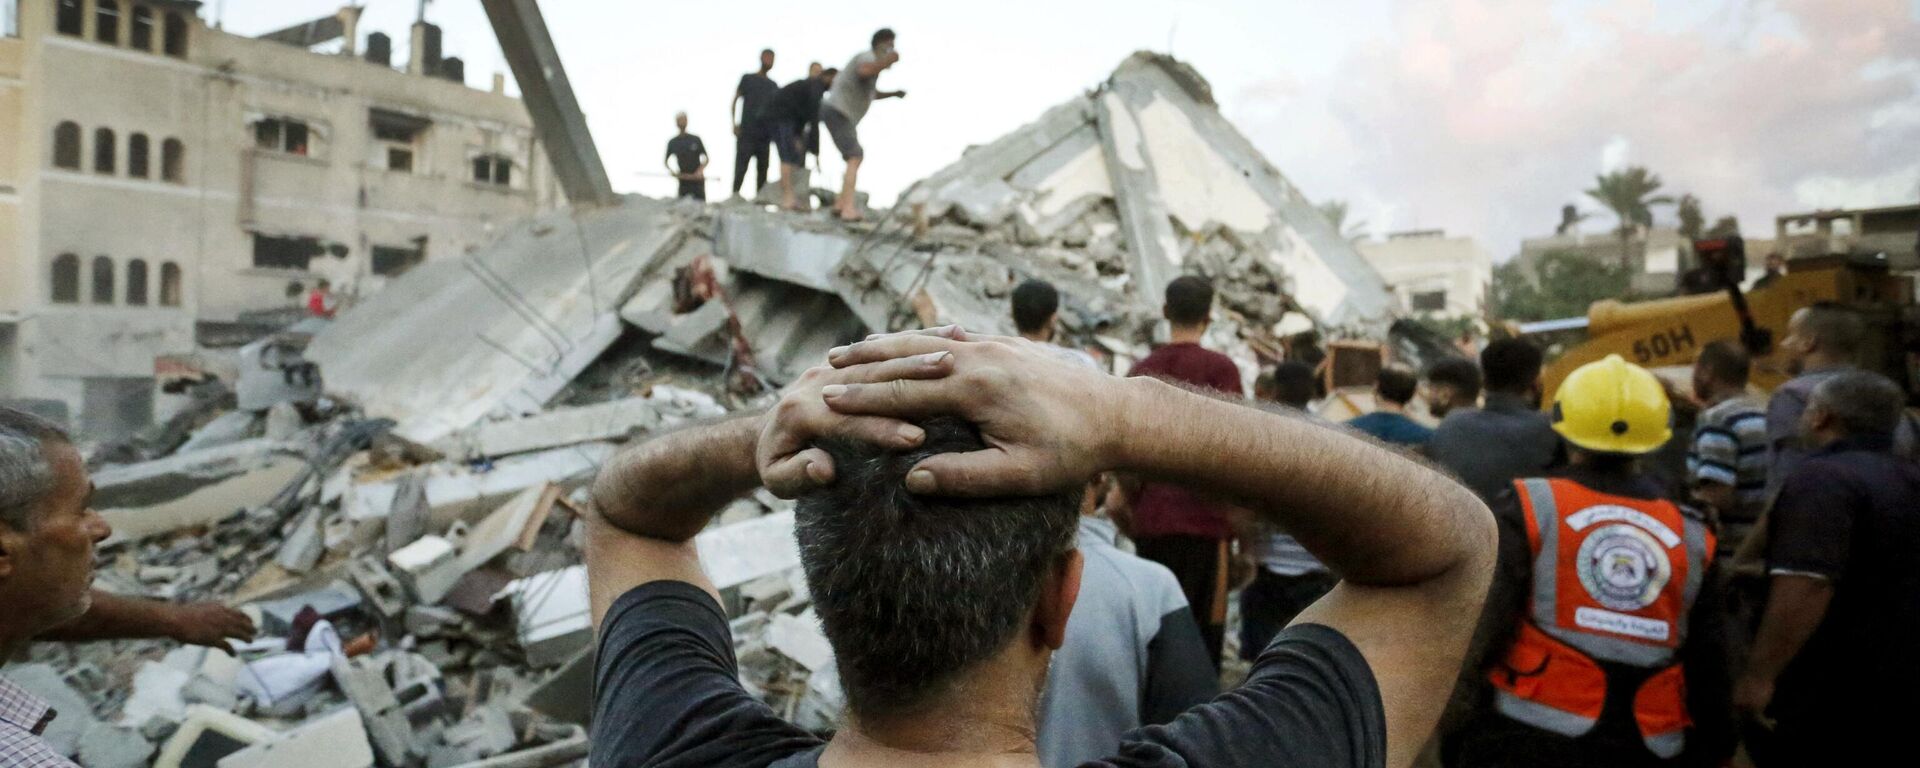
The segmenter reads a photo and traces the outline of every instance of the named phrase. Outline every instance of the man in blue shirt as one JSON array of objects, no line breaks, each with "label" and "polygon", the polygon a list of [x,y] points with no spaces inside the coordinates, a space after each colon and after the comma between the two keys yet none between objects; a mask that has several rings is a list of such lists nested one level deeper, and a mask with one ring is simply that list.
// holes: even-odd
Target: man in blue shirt
[{"label": "man in blue shirt", "polygon": [[1420,447],[1431,439],[1433,430],[1415,421],[1406,414],[1406,406],[1413,398],[1418,386],[1417,376],[1411,371],[1397,366],[1389,366],[1382,369],[1378,375],[1375,392],[1376,410],[1348,421],[1345,425],[1390,444]]}]

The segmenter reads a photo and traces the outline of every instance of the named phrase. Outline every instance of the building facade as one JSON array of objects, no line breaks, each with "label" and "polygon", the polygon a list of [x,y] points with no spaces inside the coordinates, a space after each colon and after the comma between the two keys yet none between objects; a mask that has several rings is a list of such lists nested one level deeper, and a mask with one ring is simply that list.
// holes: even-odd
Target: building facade
[{"label": "building facade", "polygon": [[198,17],[199,3],[179,0],[0,0],[0,206],[0,399],[27,400],[69,414],[69,423],[90,438],[117,438],[165,413],[168,405],[152,384],[156,356],[195,351],[210,327],[298,303],[298,290],[325,278],[349,300],[423,259],[456,257],[489,240],[504,223],[562,202],[520,100],[505,95],[498,77],[492,92],[469,88],[445,72],[423,71],[420,56],[403,72],[380,61],[390,47],[383,35],[366,46],[373,56],[355,56],[355,9],[343,9],[344,53],[318,53],[296,44],[233,35],[210,28]]},{"label": "building facade", "polygon": [[1472,238],[1461,236],[1448,237],[1442,230],[1424,230],[1389,234],[1385,240],[1365,240],[1357,243],[1359,251],[1382,277],[1397,298],[1402,312],[1412,315],[1446,319],[1481,316],[1491,278],[1492,263],[1489,254]]}]

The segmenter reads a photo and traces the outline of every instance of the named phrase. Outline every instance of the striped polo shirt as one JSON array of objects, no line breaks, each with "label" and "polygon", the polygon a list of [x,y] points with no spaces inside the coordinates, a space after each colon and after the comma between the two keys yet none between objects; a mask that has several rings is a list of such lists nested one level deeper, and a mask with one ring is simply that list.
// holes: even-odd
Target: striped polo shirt
[{"label": "striped polo shirt", "polygon": [[1764,406],[1752,399],[1742,396],[1728,399],[1711,406],[1701,413],[1692,436],[1687,457],[1688,477],[1692,483],[1710,482],[1731,486],[1735,489],[1738,508],[1723,512],[1725,522],[1740,524],[1751,523],[1756,519],[1765,501],[1769,463],[1766,410]]}]

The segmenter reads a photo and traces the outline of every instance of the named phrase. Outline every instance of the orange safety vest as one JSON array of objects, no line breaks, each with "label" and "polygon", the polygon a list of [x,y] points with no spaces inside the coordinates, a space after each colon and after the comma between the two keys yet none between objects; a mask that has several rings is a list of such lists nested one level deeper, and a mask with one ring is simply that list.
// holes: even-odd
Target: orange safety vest
[{"label": "orange safety vest", "polygon": [[1530,609],[1519,618],[1518,632],[1505,658],[1489,672],[1498,711],[1506,717],[1551,732],[1577,738],[1591,731],[1602,715],[1608,680],[1598,660],[1654,670],[1634,695],[1633,712],[1646,748],[1663,759],[1677,756],[1684,748],[1684,731],[1692,723],[1685,704],[1684,672],[1675,654],[1686,638],[1688,616],[1714,552],[1714,537],[1703,522],[1683,514],[1674,503],[1602,494],[1569,480],[1536,478],[1516,481],[1533,558]]}]

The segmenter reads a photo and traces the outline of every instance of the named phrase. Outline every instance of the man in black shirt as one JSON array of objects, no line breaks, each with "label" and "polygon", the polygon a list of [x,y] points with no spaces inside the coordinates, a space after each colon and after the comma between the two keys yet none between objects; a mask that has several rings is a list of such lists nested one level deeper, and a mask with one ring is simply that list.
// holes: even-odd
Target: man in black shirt
[{"label": "man in black shirt", "polygon": [[1920,682],[1920,561],[1920,466],[1893,455],[1892,448],[1904,398],[1898,386],[1881,375],[1857,370],[1833,374],[1815,386],[1801,419],[1803,436],[1815,447],[1784,480],[1771,512],[1767,558],[1769,593],[1747,665],[1735,684],[1734,703],[1743,714],[1763,725],[1774,725],[1772,739],[1755,739],[1755,759],[1766,766],[1879,764],[1910,751],[1908,733],[1919,709],[1914,694]]},{"label": "man in black shirt", "polygon": [[675,117],[678,134],[668,142],[664,162],[668,171],[679,181],[677,197],[684,199],[690,198],[705,201],[704,172],[708,159],[708,154],[699,136],[687,132],[688,118],[686,112],[680,112]]},{"label": "man in black shirt", "polygon": [[[1077,595],[1081,560],[1073,545],[1074,497],[1089,478],[1107,469],[1145,474],[1226,494],[1288,529],[1346,580],[1274,640],[1241,687],[1164,724],[1131,731],[1098,766],[1377,766],[1410,763],[1439,715],[1489,582],[1496,532],[1484,507],[1467,490],[1388,450],[1298,418],[1246,409],[1149,378],[1120,379],[1069,361],[1030,341],[944,330],[883,336],[833,351],[831,368],[814,368],[788,389],[771,411],[688,428],[638,444],[613,458],[594,484],[587,545],[592,611],[599,637],[592,761],[595,766],[765,766],[1036,765],[1033,706]],[[741,687],[719,596],[703,574],[693,538],[719,509],[763,482],[772,492],[797,497],[796,536],[804,569],[848,699],[846,723],[827,743],[785,722]]]},{"label": "man in black shirt", "polygon": [[736,139],[736,155],[732,186],[732,196],[739,197],[749,162],[757,162],[755,192],[766,186],[769,156],[768,147],[771,137],[767,130],[765,112],[779,86],[768,75],[775,61],[775,51],[766,48],[760,55],[760,70],[743,75],[737,87],[730,109],[733,120],[733,132]]},{"label": "man in black shirt", "polygon": [[782,162],[781,186],[783,207],[789,210],[798,210],[802,208],[796,199],[795,183],[809,151],[818,154],[819,106],[823,96],[838,74],[838,69],[815,70],[808,78],[795,81],[781,88],[770,101],[765,113],[765,124]]}]

